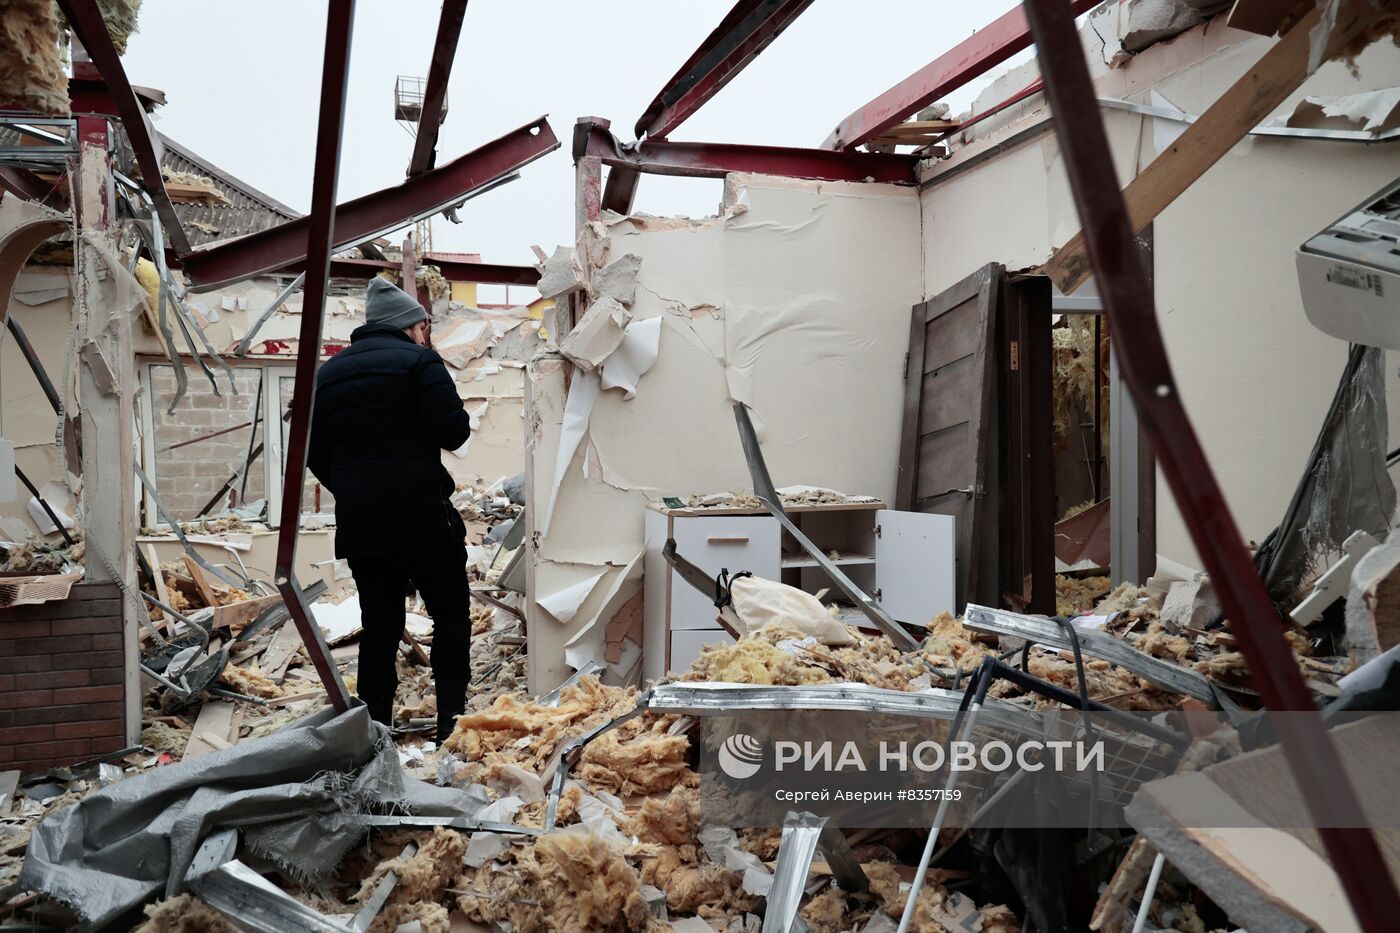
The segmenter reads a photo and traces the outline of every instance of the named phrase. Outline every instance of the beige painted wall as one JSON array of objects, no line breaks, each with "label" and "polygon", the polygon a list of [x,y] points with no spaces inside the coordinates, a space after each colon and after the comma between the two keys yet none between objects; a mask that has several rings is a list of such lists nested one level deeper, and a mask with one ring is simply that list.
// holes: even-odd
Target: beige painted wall
[{"label": "beige painted wall", "polygon": [[[1240,144],[1159,217],[1154,226],[1156,296],[1159,319],[1184,402],[1245,536],[1258,541],[1281,519],[1343,368],[1347,345],[1312,328],[1303,316],[1293,254],[1303,240],[1400,174],[1400,146],[1255,137]],[[989,261],[1003,262],[1010,270],[1038,266],[1079,227],[1055,137],[1052,130],[922,192],[925,288],[931,296]],[[1125,67],[1099,76],[1100,94],[1145,101],[1151,87],[1187,113],[1199,113],[1256,60],[1269,42],[1211,25],[1145,51]],[[1400,84],[1400,52],[1376,46],[1359,58],[1359,79],[1340,65],[1325,65],[1280,111],[1289,113],[1303,96],[1347,94]],[[1107,109],[1104,114],[1121,182],[1156,156],[1153,119]],[[1189,567],[1199,563],[1165,482],[1158,479],[1158,553]],[[1042,104],[930,171],[931,179],[1047,116]],[[1392,374],[1388,395],[1393,425],[1400,425],[1400,387]],[[1200,67],[1187,67],[1203,54],[1208,57]]]},{"label": "beige painted wall", "polygon": [[[611,217],[604,245],[612,258],[628,253],[642,257],[633,320],[662,317],[659,357],[629,401],[617,390],[604,391],[592,410],[588,436],[566,471],[551,524],[533,555],[530,619],[530,689],[547,689],[569,674],[563,644],[587,629],[577,645],[585,649],[601,640],[603,625],[640,584],[625,572],[642,550],[644,505],[649,497],[750,489],[731,406],[736,397],[751,404],[771,473],[778,485],[811,484],[885,497],[893,496],[910,307],[920,295],[919,210],[914,189],[880,185],[822,184],[752,176],[730,176],[722,215],[704,220]],[[545,356],[532,364],[527,405],[530,445],[530,515],[538,531],[552,486],[565,397],[565,361]],[[539,600],[603,573],[573,620],[563,625],[538,605]]]}]

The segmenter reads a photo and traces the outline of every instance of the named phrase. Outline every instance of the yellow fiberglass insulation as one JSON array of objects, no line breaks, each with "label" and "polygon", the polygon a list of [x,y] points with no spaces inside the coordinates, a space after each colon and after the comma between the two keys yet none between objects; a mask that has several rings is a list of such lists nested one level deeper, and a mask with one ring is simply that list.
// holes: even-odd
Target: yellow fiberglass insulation
[{"label": "yellow fiberglass insulation", "polygon": [[[1094,414],[1096,350],[1094,336],[1094,315],[1068,314],[1063,317],[1064,326],[1055,328],[1052,333],[1053,433],[1056,446],[1061,449],[1067,446],[1069,427],[1081,410],[1091,420]],[[1102,324],[1097,355],[1101,376],[1098,389],[1100,400],[1099,416],[1104,450],[1108,448],[1109,407],[1108,352],[1109,343],[1107,327]]]},{"label": "yellow fiberglass insulation", "polygon": [[664,792],[695,773],[685,760],[690,741],[683,735],[671,735],[666,732],[672,720],[667,716],[647,719],[633,719],[593,740],[584,750],[575,777],[591,788],[601,788],[624,796]]},{"label": "yellow fiberglass insulation", "polygon": [[531,848],[519,850],[515,863],[495,871],[479,870],[474,877],[460,876],[453,887],[461,893],[456,904],[470,919],[490,924],[506,921],[516,933],[547,933],[558,930],[623,931],[661,931],[668,928],[650,915],[640,889],[642,881],[637,871],[627,861],[620,846],[580,827],[569,827],[540,837]]},{"label": "yellow fiberglass insulation", "polygon": [[69,116],[68,78],[64,66],[64,57],[60,44],[60,19],[52,0],[0,0],[0,48],[7,50],[0,57],[0,99],[42,113],[55,116]]},{"label": "yellow fiberglass insulation", "polygon": [[445,893],[461,870],[467,843],[464,834],[436,827],[432,832],[419,837],[417,851],[411,856],[400,856],[381,862],[364,880],[355,899],[361,903],[370,895],[386,873],[393,872],[399,880],[389,896],[388,907],[377,916],[369,933],[384,933],[395,930],[400,924],[416,920],[421,922],[425,931],[446,931],[448,911],[439,902],[449,896]]},{"label": "yellow fiberglass insulation", "polygon": [[133,933],[237,933],[237,928],[220,914],[192,895],[184,894],[149,905],[143,909],[147,920],[133,929]]},{"label": "yellow fiberglass insulation", "polygon": [[484,768],[496,763],[510,763],[537,772],[562,740],[578,735],[633,709],[635,705],[635,690],[601,685],[595,677],[586,677],[562,692],[558,707],[545,707],[510,694],[501,694],[490,707],[459,717],[454,733],[444,743],[445,749],[463,759]]},{"label": "yellow fiberglass insulation", "polygon": [[969,671],[975,670],[985,658],[996,654],[990,648],[974,640],[971,634],[963,625],[961,621],[945,611],[940,614],[928,624],[929,636],[921,653],[928,662],[939,668]]},{"label": "yellow fiberglass insulation", "polygon": [[287,692],[284,688],[256,671],[242,668],[229,663],[219,675],[218,681],[235,692],[264,699],[272,699],[282,697]]},{"label": "yellow fiberglass insulation", "polygon": [[687,681],[709,681],[761,685],[797,686],[831,682],[833,678],[827,671],[792,652],[778,647],[761,637],[766,630],[731,644],[706,645],[690,670],[681,679]]}]

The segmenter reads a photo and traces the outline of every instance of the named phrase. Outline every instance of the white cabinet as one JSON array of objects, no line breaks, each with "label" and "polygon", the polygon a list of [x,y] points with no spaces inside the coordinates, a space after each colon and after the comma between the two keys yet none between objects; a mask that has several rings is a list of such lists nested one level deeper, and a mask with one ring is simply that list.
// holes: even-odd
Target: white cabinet
[{"label": "white cabinet", "polygon": [[[668,509],[654,502],[645,515],[644,676],[649,679],[689,668],[705,644],[733,640],[718,624],[712,597],[698,592],[673,572],[660,552],[668,538],[675,539],[678,553],[713,577],[726,568],[731,574],[744,570],[815,593],[823,589],[840,596],[824,571],[767,512],[732,509]],[[790,507],[786,511],[801,530],[859,586],[882,603],[897,620],[919,624],[955,607],[955,552],[954,521],[951,516],[891,511],[880,501]],[[852,608],[843,613],[843,620],[874,630],[864,615]]]}]

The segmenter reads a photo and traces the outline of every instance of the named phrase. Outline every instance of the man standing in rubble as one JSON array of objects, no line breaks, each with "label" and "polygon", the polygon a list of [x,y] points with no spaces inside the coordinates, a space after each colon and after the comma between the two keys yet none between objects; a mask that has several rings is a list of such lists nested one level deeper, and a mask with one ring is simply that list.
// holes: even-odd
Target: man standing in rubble
[{"label": "man standing in rubble", "polygon": [[362,618],[357,691],[374,720],[392,726],[399,646],[405,624],[405,597],[411,583],[421,595],[435,624],[431,656],[437,699],[439,741],[447,737],[464,708],[469,675],[470,594],[467,576],[464,521],[449,500],[456,486],[441,462],[440,451],[460,449],[470,435],[469,417],[441,357],[430,347],[428,316],[417,300],[385,279],[370,280],[365,308],[366,323],[352,332],[350,345],[323,364],[318,373],[308,459],[309,468],[335,498],[336,556],[347,560],[358,589]]}]

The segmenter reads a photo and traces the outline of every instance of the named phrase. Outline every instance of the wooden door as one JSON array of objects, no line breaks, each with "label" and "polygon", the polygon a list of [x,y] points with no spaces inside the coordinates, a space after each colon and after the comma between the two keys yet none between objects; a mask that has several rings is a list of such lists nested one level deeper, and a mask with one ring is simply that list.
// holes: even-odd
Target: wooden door
[{"label": "wooden door", "polygon": [[[935,297],[914,307],[906,374],[906,392],[896,500],[897,509],[951,515],[956,522],[957,604],[960,610],[969,600],[997,604],[997,517],[987,509],[990,422],[992,418],[997,357],[994,346],[996,315],[1006,271],[1000,264],[990,264]],[[984,541],[991,520],[989,540]]]}]

